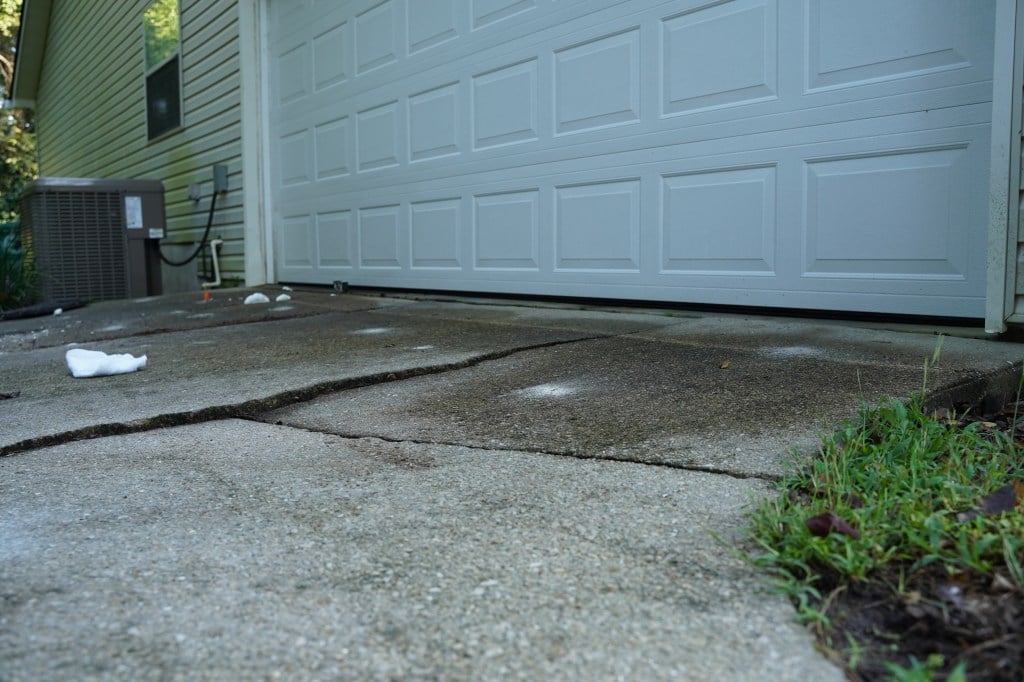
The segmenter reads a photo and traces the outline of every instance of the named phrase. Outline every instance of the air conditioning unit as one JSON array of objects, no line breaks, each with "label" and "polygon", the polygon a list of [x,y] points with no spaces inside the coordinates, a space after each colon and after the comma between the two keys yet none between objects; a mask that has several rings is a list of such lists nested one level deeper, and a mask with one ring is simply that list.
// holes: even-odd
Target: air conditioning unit
[{"label": "air conditioning unit", "polygon": [[143,180],[43,177],[29,184],[22,193],[22,243],[33,256],[39,279],[40,299],[52,301],[70,299],[90,301],[150,296],[162,293],[159,241],[165,234],[164,190],[161,181]]}]

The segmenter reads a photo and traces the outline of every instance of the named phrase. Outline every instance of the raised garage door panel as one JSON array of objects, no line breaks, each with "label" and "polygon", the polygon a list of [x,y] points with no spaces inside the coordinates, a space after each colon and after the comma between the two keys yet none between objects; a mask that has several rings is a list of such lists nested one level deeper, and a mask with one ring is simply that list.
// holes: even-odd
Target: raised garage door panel
[{"label": "raised garage door panel", "polygon": [[397,0],[334,3],[268,0],[272,211],[276,276],[281,281],[328,283],[341,279],[359,285],[973,316],[982,316],[994,2],[982,0],[821,1]]}]

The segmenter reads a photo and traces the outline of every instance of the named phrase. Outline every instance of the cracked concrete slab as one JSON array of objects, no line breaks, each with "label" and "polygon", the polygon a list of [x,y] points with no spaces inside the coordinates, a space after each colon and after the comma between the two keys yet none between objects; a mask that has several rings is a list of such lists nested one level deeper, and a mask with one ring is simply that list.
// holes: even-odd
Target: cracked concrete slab
[{"label": "cracked concrete slab", "polygon": [[[777,477],[785,471],[793,447],[808,453],[818,444],[817,434],[834,428],[841,419],[852,416],[862,401],[872,402],[886,396],[905,396],[921,386],[922,367],[914,348],[901,345],[903,339],[887,340],[896,350],[883,358],[858,348],[856,353],[817,334],[816,352],[771,352],[775,348],[796,349],[794,339],[780,347],[778,335],[737,333],[724,326],[712,338],[692,338],[683,324],[634,335],[597,339],[521,353],[439,376],[367,387],[326,396],[263,415],[268,421],[349,435],[372,435],[390,439],[451,443],[487,448],[527,450],[665,464],[752,476]],[[969,373],[961,361],[941,370],[942,381]],[[849,344],[849,333],[838,337]]]},{"label": "cracked concrete slab", "polygon": [[111,679],[320,679],[841,680],[842,675],[819,655],[785,599],[767,594],[765,582],[708,535],[710,530],[732,543],[745,504],[767,493],[766,483],[627,463],[342,438],[250,422],[230,420],[61,445],[0,459],[0,586],[0,677],[6,680]]},{"label": "cracked concrete slab", "polygon": [[[823,322],[703,314],[653,315],[510,303],[483,305],[337,295],[299,291],[290,311],[231,304],[208,318],[197,299],[178,327],[168,323],[183,306],[171,296],[148,302],[159,314],[138,315],[139,302],[110,302],[68,318],[0,323],[0,395],[18,395],[0,406],[0,556],[0,675],[3,679],[192,677],[417,678],[839,679],[794,622],[792,607],[757,590],[762,579],[707,537],[706,528],[734,539],[745,501],[765,495],[791,446],[816,442],[813,431],[854,412],[861,398],[909,394],[920,386],[922,362],[935,345],[933,336]],[[1017,386],[1022,346],[972,339],[947,339],[931,385],[946,396]],[[99,350],[149,355],[144,372],[82,381],[68,377],[62,354],[71,341]],[[359,438],[229,419],[269,413],[273,419]],[[542,450],[602,459],[555,457]],[[44,448],[71,437],[94,438]]]},{"label": "cracked concrete slab", "polygon": [[141,423],[158,417],[240,405],[292,393],[291,399],[325,387],[338,388],[346,382],[373,379],[383,381],[414,371],[433,371],[530,346],[587,338],[587,333],[557,328],[500,326],[439,318],[412,318],[380,312],[327,313],[288,320],[213,327],[208,329],[135,336],[82,346],[110,353],[147,354],[147,369],[131,374],[79,380],[69,376],[64,359],[66,346],[0,354],[0,391],[21,391],[18,399],[5,401],[0,453],[24,442],[104,425]]}]

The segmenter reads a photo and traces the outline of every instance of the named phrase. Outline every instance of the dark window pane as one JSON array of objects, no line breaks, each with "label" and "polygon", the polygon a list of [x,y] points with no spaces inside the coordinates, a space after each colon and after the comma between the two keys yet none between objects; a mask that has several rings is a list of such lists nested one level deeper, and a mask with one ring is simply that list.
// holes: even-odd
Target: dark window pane
[{"label": "dark window pane", "polygon": [[176,56],[145,78],[146,80],[147,119],[148,123],[148,138],[152,139],[181,125],[179,70],[179,58]]}]

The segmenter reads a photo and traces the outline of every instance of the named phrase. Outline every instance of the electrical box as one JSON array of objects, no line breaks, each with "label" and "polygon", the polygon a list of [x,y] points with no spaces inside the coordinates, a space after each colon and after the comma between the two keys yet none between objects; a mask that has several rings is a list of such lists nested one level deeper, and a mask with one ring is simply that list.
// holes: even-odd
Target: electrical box
[{"label": "electrical box", "polygon": [[85,301],[151,296],[162,293],[159,241],[165,234],[166,226],[163,184],[155,180],[42,177],[29,184],[22,194],[22,243],[32,255],[39,277],[39,295],[44,300],[76,299]]}]

